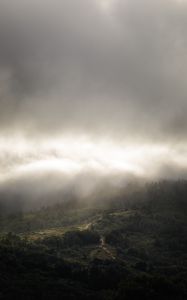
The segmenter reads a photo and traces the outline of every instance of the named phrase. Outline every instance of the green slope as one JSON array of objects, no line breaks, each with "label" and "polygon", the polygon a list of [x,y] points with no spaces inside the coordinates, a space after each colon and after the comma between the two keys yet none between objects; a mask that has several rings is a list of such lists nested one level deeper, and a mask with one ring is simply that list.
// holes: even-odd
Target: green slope
[{"label": "green slope", "polygon": [[0,299],[109,299],[119,300],[126,299],[186,299],[187,293],[187,182],[164,182],[151,184],[126,191],[117,198],[100,207],[95,206],[89,207],[77,205],[65,209],[63,204],[33,212],[1,217],[0,260]]}]

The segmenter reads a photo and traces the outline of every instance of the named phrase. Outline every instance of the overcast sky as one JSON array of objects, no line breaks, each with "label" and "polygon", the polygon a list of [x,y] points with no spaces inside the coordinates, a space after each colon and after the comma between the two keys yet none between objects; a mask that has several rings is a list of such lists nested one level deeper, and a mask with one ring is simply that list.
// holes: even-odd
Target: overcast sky
[{"label": "overcast sky", "polygon": [[[81,136],[87,136],[90,144],[83,152],[92,155],[91,160],[102,162],[102,168],[106,168],[106,157],[113,167],[120,166],[125,162],[128,170],[141,173],[144,160],[152,163],[150,167],[161,170],[166,177],[170,174],[185,176],[187,167],[187,142],[186,138],[187,126],[187,1],[183,0],[27,0],[0,0],[0,143],[1,151],[0,158],[1,174],[10,170],[12,165],[18,165],[40,160],[40,165],[55,147],[55,157],[63,157],[62,152],[59,148],[59,141],[52,150],[42,146],[34,151],[35,146],[29,147],[31,140],[42,142],[70,135],[72,139],[82,143]],[[146,149],[137,156],[137,149],[130,148],[120,157],[121,142],[129,147],[146,145]],[[69,143],[64,151],[72,154],[64,158],[77,163],[75,152],[67,150],[76,145]],[[26,141],[18,155],[20,136]],[[103,145],[102,141],[107,139],[114,144]],[[82,151],[78,159],[79,163],[83,161]],[[117,162],[112,161],[115,156],[119,158]]]},{"label": "overcast sky", "polygon": [[0,0],[0,119],[1,131],[24,131],[36,134],[55,134],[59,132],[79,130],[88,133],[119,135],[124,138],[129,137],[142,136],[146,139],[169,140],[186,139],[187,121],[186,115],[187,108],[187,2],[174,0],[71,0]]}]

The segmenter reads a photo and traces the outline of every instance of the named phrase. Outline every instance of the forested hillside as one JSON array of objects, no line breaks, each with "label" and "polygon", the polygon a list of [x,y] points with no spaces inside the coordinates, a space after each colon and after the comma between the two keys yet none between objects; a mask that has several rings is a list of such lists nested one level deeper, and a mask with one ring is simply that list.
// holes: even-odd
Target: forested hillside
[{"label": "forested hillside", "polygon": [[97,203],[90,205],[81,205],[75,201],[55,205],[26,213],[19,212],[15,215],[1,215],[0,222],[0,299],[99,299],[103,300],[142,299],[187,299],[187,181],[171,182],[165,181],[141,186],[129,186],[116,198],[101,204]]}]

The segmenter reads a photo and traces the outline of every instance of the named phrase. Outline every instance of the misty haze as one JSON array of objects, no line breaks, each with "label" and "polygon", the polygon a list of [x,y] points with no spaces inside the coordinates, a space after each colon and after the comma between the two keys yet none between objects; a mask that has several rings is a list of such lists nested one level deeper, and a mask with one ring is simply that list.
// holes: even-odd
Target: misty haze
[{"label": "misty haze", "polygon": [[182,300],[187,298],[187,114],[187,0],[9,0],[0,0],[0,289],[0,299],[93,300],[171,299]]}]

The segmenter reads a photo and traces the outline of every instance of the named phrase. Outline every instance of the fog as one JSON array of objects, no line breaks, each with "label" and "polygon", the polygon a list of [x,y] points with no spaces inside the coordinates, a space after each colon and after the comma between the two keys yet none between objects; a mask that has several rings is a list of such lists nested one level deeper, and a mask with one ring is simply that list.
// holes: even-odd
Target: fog
[{"label": "fog", "polygon": [[187,162],[187,143],[186,139],[187,121],[187,87],[186,83],[187,61],[187,2],[176,0],[124,0],[44,0],[0,0],[0,170],[0,183],[1,199],[31,199],[35,202],[52,199],[51,192],[90,198],[102,186],[107,191],[106,185],[114,188],[125,185],[132,180],[148,181],[153,180],[186,178]]}]

